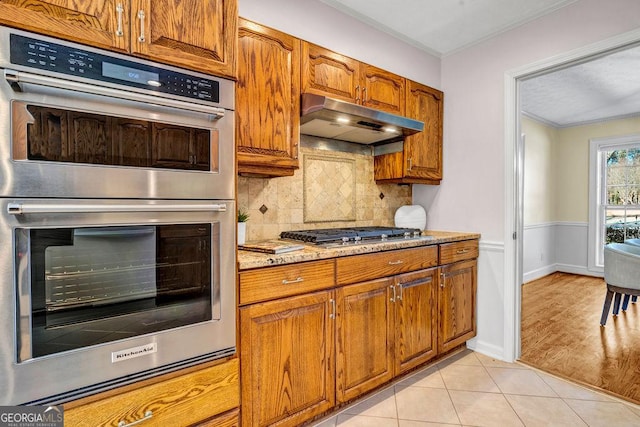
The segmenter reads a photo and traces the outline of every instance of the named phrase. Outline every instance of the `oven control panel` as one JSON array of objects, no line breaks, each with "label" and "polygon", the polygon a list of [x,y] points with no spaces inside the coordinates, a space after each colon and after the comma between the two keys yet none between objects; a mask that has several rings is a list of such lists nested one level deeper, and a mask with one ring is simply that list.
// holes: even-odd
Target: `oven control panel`
[{"label": "oven control panel", "polygon": [[16,34],[10,34],[10,60],[13,64],[75,76],[149,90],[177,96],[219,103],[219,82],[193,74],[184,73],[153,66],[143,63],[124,59],[104,53],[99,53],[61,44],[41,40]]}]

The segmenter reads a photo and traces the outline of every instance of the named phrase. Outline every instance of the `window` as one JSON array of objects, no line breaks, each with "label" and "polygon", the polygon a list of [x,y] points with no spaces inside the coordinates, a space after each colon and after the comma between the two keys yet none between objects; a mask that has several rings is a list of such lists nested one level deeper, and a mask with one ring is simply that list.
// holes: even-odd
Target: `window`
[{"label": "window", "polygon": [[592,157],[591,166],[592,172],[590,203],[590,257],[589,264],[597,269],[602,269],[604,262],[603,248],[605,244],[616,242],[622,242],[626,239],[635,238],[640,238],[640,136],[635,136],[602,140],[592,140],[591,153]]}]

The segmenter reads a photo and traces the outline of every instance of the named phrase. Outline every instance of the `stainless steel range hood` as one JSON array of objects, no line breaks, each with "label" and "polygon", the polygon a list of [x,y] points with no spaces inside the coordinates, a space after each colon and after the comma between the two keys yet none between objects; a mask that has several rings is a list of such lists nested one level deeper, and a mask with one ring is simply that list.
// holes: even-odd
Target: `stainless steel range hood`
[{"label": "stainless steel range hood", "polygon": [[301,103],[301,134],[362,144],[370,144],[374,145],[402,140],[406,136],[423,131],[424,123],[416,120],[358,105],[314,94],[303,93]]}]

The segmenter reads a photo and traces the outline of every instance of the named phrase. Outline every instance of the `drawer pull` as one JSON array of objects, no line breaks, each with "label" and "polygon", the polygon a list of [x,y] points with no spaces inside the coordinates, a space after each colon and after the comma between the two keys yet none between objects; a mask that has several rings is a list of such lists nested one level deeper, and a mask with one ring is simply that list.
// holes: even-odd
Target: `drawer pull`
[{"label": "drawer pull", "polygon": [[290,284],[299,283],[304,281],[304,278],[302,277],[297,277],[296,279],[292,280],[283,279],[282,282],[282,284]]},{"label": "drawer pull", "polygon": [[392,291],[392,297],[390,299],[391,302],[395,302],[396,300],[396,289],[394,285],[391,285],[390,287]]},{"label": "drawer pull", "polygon": [[389,260],[388,265],[399,265],[404,263],[404,261],[400,260],[396,260],[398,261],[390,261]]},{"label": "drawer pull", "polygon": [[460,249],[456,251],[456,254],[461,254],[468,253],[469,251],[469,249]]},{"label": "drawer pull", "polygon": [[145,412],[144,417],[140,419],[127,424],[125,421],[121,421],[118,423],[118,427],[128,427],[136,425],[144,421],[148,420],[152,418],[153,414],[151,410],[149,410]]},{"label": "drawer pull", "polygon": [[330,320],[331,319],[335,319],[336,317],[336,303],[335,299],[330,299],[330,302],[332,306],[332,311],[329,315]]}]

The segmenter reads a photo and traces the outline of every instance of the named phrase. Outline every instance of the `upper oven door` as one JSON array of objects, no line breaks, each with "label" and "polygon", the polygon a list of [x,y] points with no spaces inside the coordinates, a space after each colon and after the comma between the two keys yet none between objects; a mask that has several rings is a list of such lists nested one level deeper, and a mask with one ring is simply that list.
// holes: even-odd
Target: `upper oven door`
[{"label": "upper oven door", "polygon": [[[107,82],[25,67],[7,63],[6,58],[0,62],[0,188],[0,197],[195,199],[234,199],[235,168],[233,110],[222,108],[220,103],[199,101]],[[229,92],[233,95],[233,82],[217,79],[221,95],[226,102]],[[188,81],[191,74],[161,68],[165,80],[177,76]],[[208,82],[213,80],[197,76]]]}]

